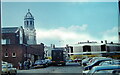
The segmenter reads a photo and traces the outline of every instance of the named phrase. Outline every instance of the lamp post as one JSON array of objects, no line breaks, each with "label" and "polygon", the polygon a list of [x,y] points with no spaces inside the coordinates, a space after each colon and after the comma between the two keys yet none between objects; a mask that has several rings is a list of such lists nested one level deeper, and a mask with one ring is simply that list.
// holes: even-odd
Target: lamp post
[{"label": "lamp post", "polygon": [[25,45],[26,47],[26,62],[27,60],[27,45]]}]

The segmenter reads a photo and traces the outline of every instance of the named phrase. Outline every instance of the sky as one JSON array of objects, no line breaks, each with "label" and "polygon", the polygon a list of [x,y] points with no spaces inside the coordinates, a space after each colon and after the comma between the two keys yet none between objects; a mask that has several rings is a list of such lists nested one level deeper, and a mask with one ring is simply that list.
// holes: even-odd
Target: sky
[{"label": "sky", "polygon": [[[5,0],[6,2],[3,2],[2,5],[2,27],[15,27],[24,26],[23,21],[24,23],[24,17],[26,14],[28,9],[30,9],[30,11],[34,17],[35,19],[35,23],[36,35],[37,43],[43,43],[46,45],[54,44],[58,46],[69,44],[75,44],[79,42],[83,42],[88,40],[91,41],[96,41],[98,42],[106,40],[109,42],[113,41],[114,42],[118,42],[118,6],[117,1],[111,0],[111,2],[87,2],[89,0],[86,0],[86,2],[14,2],[8,2]],[[99,1],[100,0],[95,0],[97,1]]]}]

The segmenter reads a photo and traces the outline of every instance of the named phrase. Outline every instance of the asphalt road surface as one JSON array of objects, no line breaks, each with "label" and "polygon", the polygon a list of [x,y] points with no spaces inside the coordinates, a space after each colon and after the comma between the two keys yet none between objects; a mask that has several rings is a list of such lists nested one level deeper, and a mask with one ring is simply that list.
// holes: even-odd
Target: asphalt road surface
[{"label": "asphalt road surface", "polygon": [[67,63],[66,66],[60,66],[62,65],[58,66],[51,66],[44,68],[33,69],[25,70],[18,70],[17,72],[18,74],[16,75],[19,75],[21,73],[27,73],[25,74],[30,73],[28,74],[35,73],[82,73],[82,67],[78,64],[80,63]]}]

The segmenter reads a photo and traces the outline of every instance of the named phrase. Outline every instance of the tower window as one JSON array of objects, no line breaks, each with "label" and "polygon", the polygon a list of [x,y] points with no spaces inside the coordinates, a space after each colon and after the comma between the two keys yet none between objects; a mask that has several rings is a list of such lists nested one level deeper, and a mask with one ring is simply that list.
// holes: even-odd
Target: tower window
[{"label": "tower window", "polygon": [[26,21],[24,21],[25,26],[26,25]]},{"label": "tower window", "polygon": [[29,23],[28,20],[27,22],[26,20],[28,26]]},{"label": "tower window", "polygon": [[33,24],[34,26],[34,22],[33,20]]},{"label": "tower window", "polygon": [[32,21],[30,21],[30,25],[32,25]]}]

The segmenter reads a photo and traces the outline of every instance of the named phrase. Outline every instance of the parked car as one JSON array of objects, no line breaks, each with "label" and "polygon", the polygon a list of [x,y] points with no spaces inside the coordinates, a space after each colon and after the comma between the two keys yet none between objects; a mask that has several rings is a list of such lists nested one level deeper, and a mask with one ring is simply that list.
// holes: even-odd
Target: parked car
[{"label": "parked car", "polygon": [[47,64],[49,67],[52,63],[51,59],[45,59],[46,64]]},{"label": "parked car", "polygon": [[113,61],[104,61],[100,63],[99,66],[105,66],[110,65],[114,65]]},{"label": "parked car", "polygon": [[9,64],[7,62],[3,61],[2,60],[2,64]]},{"label": "parked car", "polygon": [[102,74],[112,74],[110,73],[114,74],[120,71],[117,70],[120,70],[120,65],[110,65],[108,66],[96,66],[91,69],[87,74],[88,75],[94,75],[99,73]]},{"label": "parked car", "polygon": [[9,70],[8,72],[8,65],[6,64],[2,64],[2,75],[8,74]]},{"label": "parked car", "polygon": [[16,75],[17,73],[17,69],[13,67],[14,66],[10,63],[6,64],[8,65],[8,74],[12,75]]},{"label": "parked car", "polygon": [[73,60],[75,61],[73,62],[81,62],[82,60],[77,58]]},{"label": "parked car", "polygon": [[46,67],[47,66],[47,62],[46,64],[45,60],[36,60],[33,67],[36,68],[42,67]]},{"label": "parked car", "polygon": [[73,62],[73,60],[71,59],[69,59],[68,62]]},{"label": "parked car", "polygon": [[116,69],[112,71],[112,74],[119,75],[120,73],[120,69]]},{"label": "parked car", "polygon": [[84,59],[83,59],[81,63],[83,67],[84,66],[87,66],[87,64],[89,61],[90,60],[93,58],[86,58]]},{"label": "parked car", "polygon": [[94,62],[94,61],[98,59],[103,59],[108,57],[92,57],[94,58],[90,59],[88,63],[86,64],[89,65]]},{"label": "parked car", "polygon": [[106,65],[104,66],[109,65],[120,65],[120,60],[113,60],[111,61],[104,61],[99,64],[101,66]]},{"label": "parked car", "polygon": [[94,62],[89,65],[84,67],[84,70],[91,70],[93,68],[91,67],[98,66],[101,62],[106,61],[111,61],[113,59],[109,58],[106,58],[102,59],[98,59],[94,61]]},{"label": "parked car", "polygon": [[113,60],[114,64],[116,65],[120,65],[120,60]]}]

